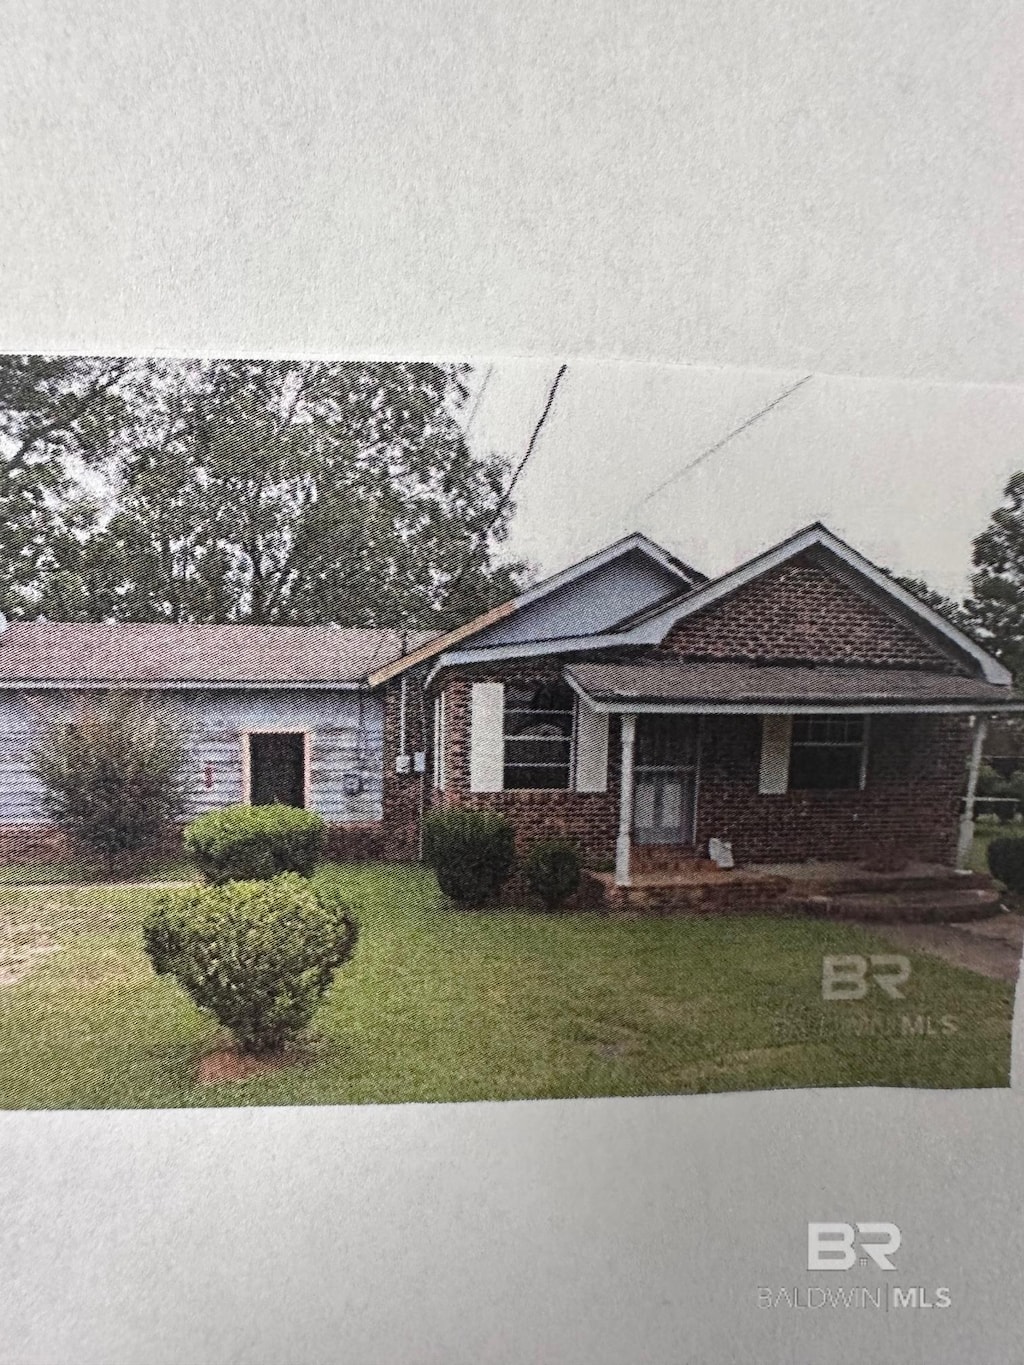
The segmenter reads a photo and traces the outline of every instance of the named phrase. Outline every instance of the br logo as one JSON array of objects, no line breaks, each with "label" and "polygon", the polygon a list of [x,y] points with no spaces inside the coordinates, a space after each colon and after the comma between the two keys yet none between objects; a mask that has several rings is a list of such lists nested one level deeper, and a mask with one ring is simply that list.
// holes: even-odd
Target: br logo
[{"label": "br logo", "polygon": [[903,955],[889,954],[873,954],[869,956],[851,955],[824,956],[822,974],[822,997],[827,1000],[851,1000],[864,998],[868,993],[871,981],[890,998],[903,1000],[904,996],[900,988],[909,979],[911,967],[909,959]]},{"label": "br logo", "polygon": [[811,1271],[847,1271],[859,1261],[869,1257],[882,1271],[893,1271],[895,1267],[890,1258],[898,1249],[901,1243],[901,1233],[897,1225],[887,1222],[871,1222],[852,1224],[841,1222],[829,1223],[809,1222],[808,1227],[808,1246],[807,1269]]}]

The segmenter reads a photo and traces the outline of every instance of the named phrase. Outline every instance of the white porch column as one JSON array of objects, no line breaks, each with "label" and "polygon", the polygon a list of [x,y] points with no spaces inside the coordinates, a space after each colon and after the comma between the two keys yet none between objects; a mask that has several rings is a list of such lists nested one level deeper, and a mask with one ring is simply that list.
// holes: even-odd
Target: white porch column
[{"label": "white porch column", "polygon": [[988,726],[988,717],[976,715],[964,811],[960,824],[956,866],[960,870],[966,866],[974,835],[974,808],[977,782],[984,744]]},{"label": "white porch column", "polygon": [[634,783],[634,763],[636,720],[635,714],[624,714],[621,719],[621,754],[619,826],[616,847],[616,859],[615,880],[617,886],[626,887],[631,886],[631,845]]}]

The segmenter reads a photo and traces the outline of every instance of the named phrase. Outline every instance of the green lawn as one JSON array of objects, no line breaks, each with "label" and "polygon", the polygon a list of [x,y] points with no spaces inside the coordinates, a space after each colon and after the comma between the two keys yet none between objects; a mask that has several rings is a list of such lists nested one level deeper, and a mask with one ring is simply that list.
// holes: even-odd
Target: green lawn
[{"label": "green lawn", "polygon": [[998,1086],[1007,1084],[1012,988],[916,955],[904,1002],[877,992],[863,1002],[832,1002],[821,999],[822,954],[892,952],[890,947],[857,928],[813,921],[763,918],[644,920],[451,911],[442,906],[432,877],[416,868],[329,867],[318,875],[343,888],[356,907],[364,932],[354,961],[340,972],[296,1065],[241,1082],[202,1086],[194,1079],[197,1060],[226,1039],[170,979],[155,977],[141,946],[139,926],[154,892],[146,889],[6,889],[0,901],[0,951],[5,918],[15,941],[40,942],[49,934],[61,950],[37,956],[30,974],[0,990],[0,1107],[34,1108],[400,1102],[649,1094],[820,1085]]}]

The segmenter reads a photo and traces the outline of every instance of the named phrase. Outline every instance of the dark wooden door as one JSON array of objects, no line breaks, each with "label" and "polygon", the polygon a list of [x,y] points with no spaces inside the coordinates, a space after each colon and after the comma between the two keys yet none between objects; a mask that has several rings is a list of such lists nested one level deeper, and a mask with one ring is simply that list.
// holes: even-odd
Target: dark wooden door
[{"label": "dark wooden door", "polygon": [[271,733],[249,735],[250,755],[250,799],[253,806],[277,803],[300,808],[305,807],[305,735],[301,733]]}]

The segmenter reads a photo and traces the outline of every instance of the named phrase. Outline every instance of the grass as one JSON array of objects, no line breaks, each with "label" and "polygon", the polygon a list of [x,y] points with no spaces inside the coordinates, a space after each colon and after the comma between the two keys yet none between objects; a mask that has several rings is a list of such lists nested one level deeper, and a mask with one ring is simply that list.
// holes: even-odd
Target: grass
[{"label": "grass", "polygon": [[1008,1080],[1012,987],[915,955],[906,1000],[823,1001],[820,991],[823,954],[891,952],[885,943],[856,927],[779,918],[636,920],[453,911],[443,906],[431,876],[417,868],[330,866],[317,875],[343,890],[355,906],[364,930],[355,959],[338,974],[297,1064],[240,1082],[201,1086],[194,1078],[199,1057],[228,1040],[170,979],[155,977],[141,946],[140,924],[156,892],[144,889],[11,889],[0,902],[0,946],[4,917],[26,939],[52,940],[60,950],[39,955],[26,977],[0,989],[0,1108],[62,1108],[451,1101],[675,1093],[824,1085],[1001,1086]]},{"label": "grass", "polygon": [[[26,862],[0,866],[0,887],[90,884],[102,885],[110,879],[96,864],[83,861],[65,861],[61,862]],[[147,860],[139,867],[116,878],[128,882],[155,882],[185,880],[198,880],[198,870],[187,858],[180,856]]]}]

